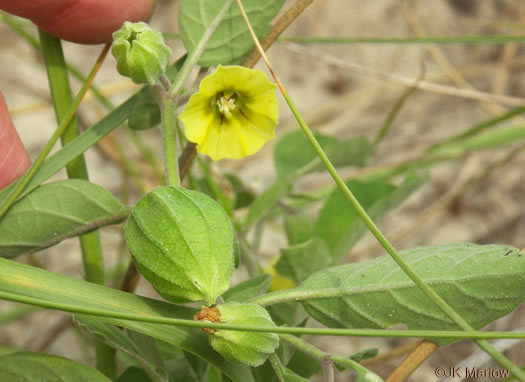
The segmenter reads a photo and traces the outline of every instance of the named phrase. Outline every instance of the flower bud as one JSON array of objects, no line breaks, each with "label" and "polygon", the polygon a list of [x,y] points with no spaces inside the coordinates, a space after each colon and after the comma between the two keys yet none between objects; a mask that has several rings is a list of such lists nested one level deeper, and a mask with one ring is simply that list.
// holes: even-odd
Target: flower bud
[{"label": "flower bud", "polygon": [[[273,333],[224,330],[204,329],[203,331],[210,333],[209,339],[211,346],[227,360],[239,362],[255,367],[263,364],[268,357],[275,351],[279,344],[279,338],[277,334]],[[261,306],[254,304],[247,304],[231,303],[211,308],[203,307],[201,311],[195,316],[195,320],[243,325],[248,325],[266,327],[276,327],[267,311]]]},{"label": "flower bud", "polygon": [[120,74],[124,76],[129,77],[137,84],[144,83],[148,83],[153,86],[157,80],[166,70],[172,51],[165,43],[161,33],[151,28],[145,22],[132,23],[126,21],[121,28],[113,34],[113,38],[112,53],[117,61],[117,69]]}]

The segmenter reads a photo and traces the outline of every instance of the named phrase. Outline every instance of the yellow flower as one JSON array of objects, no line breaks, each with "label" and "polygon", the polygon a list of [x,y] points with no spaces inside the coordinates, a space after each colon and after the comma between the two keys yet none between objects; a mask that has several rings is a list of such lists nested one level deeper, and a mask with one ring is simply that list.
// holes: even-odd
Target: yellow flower
[{"label": "yellow flower", "polygon": [[185,134],[188,140],[197,144],[197,150],[201,153],[209,155],[215,161],[225,158],[239,159],[257,152],[265,143],[275,137],[275,128],[278,118],[278,104],[275,92],[276,85],[270,82],[262,71],[238,66],[219,66],[214,72],[202,80],[199,91],[192,95],[184,111],[178,118],[184,123]]}]

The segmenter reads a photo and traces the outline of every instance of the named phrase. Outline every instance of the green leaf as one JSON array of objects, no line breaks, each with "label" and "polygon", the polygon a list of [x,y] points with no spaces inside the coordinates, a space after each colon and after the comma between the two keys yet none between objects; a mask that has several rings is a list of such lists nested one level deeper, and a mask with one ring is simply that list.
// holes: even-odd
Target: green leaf
[{"label": "green leaf", "polygon": [[300,376],[305,378],[309,378],[313,375],[318,373],[322,371],[323,369],[321,362],[318,360],[310,357],[304,353],[300,351],[296,351],[290,360],[287,364],[287,368],[295,372]]},{"label": "green leaf", "polygon": [[165,299],[175,302],[182,302],[203,300],[209,305],[215,304],[216,298],[228,289],[234,266],[233,247],[234,243],[232,227],[228,217],[220,205],[202,193],[173,186],[157,188],[143,196],[132,211],[125,229],[126,241],[137,267],[142,274]]},{"label": "green leaf", "polygon": [[250,188],[246,186],[240,178],[234,174],[224,174],[225,178],[228,180],[231,185],[234,192],[235,198],[234,209],[238,209],[247,207],[251,205],[254,201],[256,197],[254,193]]},{"label": "green leaf", "polygon": [[[315,224],[312,235],[323,239],[328,245],[332,253],[333,263],[336,263],[347,254],[365,232],[366,228],[354,209],[347,201],[340,189],[335,189],[326,201]],[[401,185],[397,187],[383,181],[363,182],[356,180],[345,182],[373,220],[377,220],[383,216],[391,209],[395,207],[400,203],[422,184],[427,177],[412,175],[407,177]]]},{"label": "green leaf", "polygon": [[285,368],[284,373],[284,382],[309,382],[309,379],[304,378],[298,375],[293,371],[287,368]]},{"label": "green leaf", "polygon": [[197,378],[198,381],[202,381],[205,380],[206,376],[210,370],[208,363],[204,361],[200,358],[188,352],[183,352],[183,359],[190,368],[193,373]]},{"label": "green leaf", "polygon": [[[223,19],[216,28],[199,60],[199,65],[207,67],[222,64],[238,63],[241,58],[253,49],[253,43],[245,23],[240,13],[238,6],[234,3],[227,12]],[[211,23],[225,4],[225,0],[181,0],[179,12],[179,23],[182,41],[187,51],[192,53],[200,39],[209,28]],[[244,0],[243,5],[256,34],[260,38],[267,32],[269,23],[277,14],[286,0],[268,0],[262,3],[258,0]]]},{"label": "green leaf", "polygon": [[0,256],[11,258],[27,253],[34,252],[53,245],[63,240],[98,228],[104,225],[117,223],[125,219],[128,212],[114,196],[103,188],[87,181],[78,179],[70,179],[47,184],[42,186],[15,204],[0,222]]},{"label": "green leaf", "polygon": [[[269,361],[266,361],[262,366],[252,368],[252,372],[254,377],[255,382],[280,382],[277,377],[275,372]],[[281,343],[282,345],[282,340]]]},{"label": "green leaf", "polygon": [[272,280],[272,276],[268,274],[263,274],[263,275],[250,279],[239,284],[231,288],[222,295],[223,299],[227,302],[243,302],[260,295],[265,293],[271,285]]},{"label": "green leaf", "polygon": [[0,357],[0,381],[18,381],[25,382],[39,381],[52,382],[76,382],[80,381],[101,382],[111,382],[111,380],[95,369],[61,357],[37,353],[21,352]]},{"label": "green leaf", "polygon": [[161,117],[159,105],[150,86],[144,91],[138,93],[136,98],[135,103],[128,120],[128,126],[134,130],[145,130],[157,126],[161,122]]},{"label": "green leaf", "polygon": [[157,359],[152,359],[156,354],[149,349],[136,343],[123,331],[114,326],[105,323],[93,317],[84,315],[75,315],[75,324],[82,329],[94,335],[100,341],[134,358],[141,366],[146,374],[152,379],[156,381],[167,381],[167,373],[163,364],[159,364]]},{"label": "green leaf", "polygon": [[[177,381],[194,382],[198,382],[202,381],[196,374],[187,361],[183,358],[179,358],[177,359],[173,359],[166,361],[166,365],[171,378],[170,381]],[[208,366],[207,362],[201,360],[202,363]],[[220,369],[219,372],[220,375]]]},{"label": "green leaf", "polygon": [[277,204],[279,200],[287,194],[292,187],[293,183],[291,178],[281,178],[258,197],[252,205],[244,222],[243,228],[246,231],[261,219],[268,215],[273,207]]},{"label": "green leaf", "polygon": [[206,376],[206,382],[223,382],[221,371],[214,367],[210,367]]},{"label": "green leaf", "polygon": [[515,143],[525,138],[525,126],[518,125],[502,128],[482,134],[468,137],[458,141],[454,141],[438,146],[431,151],[432,154],[452,154],[460,152],[494,148],[508,144]]},{"label": "green leaf", "polygon": [[287,302],[266,307],[269,313],[270,313],[273,320],[276,324],[280,326],[284,325],[291,326],[295,326],[302,325],[307,320],[308,316],[303,307],[295,302]]},{"label": "green leaf", "polygon": [[[86,312],[90,310],[110,312],[117,314],[127,314],[142,315],[152,317],[163,317],[192,319],[197,310],[128,293],[33,267],[10,260],[0,258],[0,295],[5,296],[16,296],[25,300],[38,301],[49,306],[59,306],[63,308],[64,302],[75,311]],[[227,361],[214,351],[208,343],[207,337],[197,329],[176,327],[172,325],[149,323],[109,317],[97,317],[101,321],[127,328],[166,342],[192,353],[218,368],[231,379],[236,382],[249,382],[253,380],[249,368],[245,366]]]},{"label": "green leaf", "polygon": [[306,242],[294,246],[286,247],[281,249],[281,255],[275,267],[279,274],[293,280],[297,283],[303,282],[306,278],[320,269],[323,269],[330,265],[332,260],[330,250],[323,239],[313,238]]},{"label": "green leaf", "polygon": [[[287,176],[292,175],[312,164],[314,160],[318,161],[318,157],[316,152],[301,130],[295,130],[284,135],[277,144],[274,151],[274,162],[278,176]],[[336,137],[319,133],[313,134],[332,162],[336,167],[351,166],[361,166],[365,164],[369,156],[374,149],[364,137],[358,137],[342,140]],[[320,171],[324,170],[324,166],[320,162],[309,170],[311,171]]]},{"label": "green leaf", "polygon": [[154,382],[145,370],[137,367],[129,367],[113,382]]},{"label": "green leaf", "polygon": [[[324,289],[332,298],[310,300],[303,304],[308,313],[318,321],[329,327],[362,328],[387,328],[397,324],[406,324],[410,330],[458,330],[458,326],[414,284],[389,255],[374,259],[336,267],[320,271],[306,280],[298,289],[305,291]],[[478,329],[511,312],[525,300],[525,254],[512,246],[498,245],[452,244],[448,245],[415,248],[399,253],[410,267],[474,328]],[[434,340],[442,346],[456,340]],[[333,296],[340,291],[340,297]]]},{"label": "green leaf", "polygon": [[376,348],[369,348],[371,349],[366,349],[362,351],[355,353],[348,357],[350,359],[356,362],[359,362],[367,360],[375,357],[379,354],[379,350]]},{"label": "green leaf", "polygon": [[[357,353],[354,354],[348,357],[347,358],[352,360],[356,362],[360,362],[377,356],[379,352],[377,348],[369,348],[371,349],[366,349]],[[346,363],[334,362],[334,364],[337,369],[337,370],[342,371],[346,370],[350,368],[350,365]]]},{"label": "green leaf", "polygon": [[294,215],[290,214],[285,214],[284,219],[284,227],[289,245],[294,245],[302,243],[308,240],[312,236],[311,232],[312,232],[314,225],[314,219],[309,214],[305,213],[299,213]]}]

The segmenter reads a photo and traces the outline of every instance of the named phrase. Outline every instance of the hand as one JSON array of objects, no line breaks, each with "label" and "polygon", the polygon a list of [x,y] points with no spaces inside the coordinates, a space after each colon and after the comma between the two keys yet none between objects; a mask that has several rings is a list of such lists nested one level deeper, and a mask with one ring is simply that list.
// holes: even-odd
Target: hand
[{"label": "hand", "polygon": [[[91,44],[109,42],[113,32],[120,28],[124,21],[139,21],[144,20],[150,15],[153,5],[153,0],[0,0],[0,9],[31,20],[42,29],[59,38],[75,42]],[[30,160],[10,119],[5,101],[0,91],[0,190],[4,187],[22,175],[30,165]]]}]

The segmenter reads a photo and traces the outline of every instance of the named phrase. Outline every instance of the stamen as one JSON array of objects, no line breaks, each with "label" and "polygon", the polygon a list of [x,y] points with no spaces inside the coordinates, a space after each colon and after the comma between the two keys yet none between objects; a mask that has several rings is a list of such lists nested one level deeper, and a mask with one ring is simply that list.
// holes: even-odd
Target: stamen
[{"label": "stamen", "polygon": [[237,105],[236,104],[235,98],[233,93],[229,93],[231,94],[224,94],[216,101],[220,112],[229,120],[232,116],[232,111],[236,109]]}]

